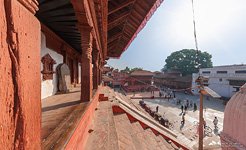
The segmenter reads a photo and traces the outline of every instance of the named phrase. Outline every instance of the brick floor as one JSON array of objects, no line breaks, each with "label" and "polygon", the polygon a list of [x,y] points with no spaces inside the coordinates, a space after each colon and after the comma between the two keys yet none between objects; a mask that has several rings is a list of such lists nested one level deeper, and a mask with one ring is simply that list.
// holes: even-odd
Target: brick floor
[{"label": "brick floor", "polygon": [[49,97],[42,100],[42,129],[41,133],[42,135],[42,139],[44,139],[48,137],[49,135],[57,126],[59,124],[69,115],[80,102],[80,87],[77,87],[68,93],[64,94],[60,94],[52,96]]}]

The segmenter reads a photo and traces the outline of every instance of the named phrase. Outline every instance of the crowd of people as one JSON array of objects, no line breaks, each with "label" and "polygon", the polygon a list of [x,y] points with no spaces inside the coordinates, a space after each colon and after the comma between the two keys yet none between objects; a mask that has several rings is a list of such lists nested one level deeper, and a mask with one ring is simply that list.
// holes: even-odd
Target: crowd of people
[{"label": "crowd of people", "polygon": [[180,106],[182,112],[180,113],[185,113],[189,107],[192,108],[193,106],[193,111],[194,113],[197,109],[197,104],[195,103],[192,102],[194,101],[189,101],[187,98],[183,103],[182,105],[180,101],[178,104],[181,104],[181,108]]},{"label": "crowd of people", "polygon": [[162,125],[165,127],[169,128],[173,127],[173,124],[168,120],[169,119],[165,117],[165,112],[162,116],[159,112],[159,106],[157,105],[155,109],[155,111],[150,108],[143,100],[140,100],[139,103],[142,108],[146,110],[145,111],[149,113],[152,117]]},{"label": "crowd of people", "polygon": [[[184,127],[184,126],[186,122],[186,115],[188,110],[190,110],[194,112],[196,112],[198,108],[196,102],[195,102],[192,100],[187,99],[187,98],[182,100],[182,99],[176,97],[176,92],[178,92],[178,91],[167,88],[160,88],[160,90],[156,92],[159,92],[159,97],[165,98],[166,99],[170,102],[177,105],[181,110],[181,115],[180,113],[181,118],[181,122],[180,120],[181,126],[179,127]],[[159,106],[156,106],[155,111],[150,108],[142,99],[139,103],[151,116],[161,124],[166,127],[170,128],[171,125],[173,128],[173,124],[168,120],[167,116],[165,116],[165,112],[163,115],[160,115],[159,110]],[[215,115],[213,122],[215,130],[218,130],[218,119]],[[155,94],[155,91],[150,91],[151,97],[154,99]],[[206,122],[205,120],[203,122],[204,128],[204,130],[206,126]],[[183,92],[186,94],[188,94],[187,90]]]}]

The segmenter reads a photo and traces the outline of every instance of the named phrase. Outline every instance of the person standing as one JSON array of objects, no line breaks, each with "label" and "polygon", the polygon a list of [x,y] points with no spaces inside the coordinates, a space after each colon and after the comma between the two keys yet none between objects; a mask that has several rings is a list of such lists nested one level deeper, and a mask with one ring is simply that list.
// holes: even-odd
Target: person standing
[{"label": "person standing", "polygon": [[183,114],[183,112],[184,106],[182,105],[181,104],[181,110]]},{"label": "person standing", "polygon": [[187,105],[184,106],[184,110],[186,113],[187,109]]},{"label": "person standing", "polygon": [[159,106],[157,104],[156,109],[156,114],[158,112]]},{"label": "person standing", "polygon": [[191,109],[193,105],[193,101],[191,99],[190,104]]},{"label": "person standing", "polygon": [[195,102],[194,104],[193,111],[194,113],[197,109],[197,106]]},{"label": "person standing", "polygon": [[204,130],[206,127],[206,122],[204,118],[203,119]]},{"label": "person standing", "polygon": [[181,125],[184,125],[185,123],[185,114],[183,114],[182,117]]},{"label": "person standing", "polygon": [[218,125],[218,120],[216,116],[213,121],[215,129],[217,129],[218,128],[217,123]]}]

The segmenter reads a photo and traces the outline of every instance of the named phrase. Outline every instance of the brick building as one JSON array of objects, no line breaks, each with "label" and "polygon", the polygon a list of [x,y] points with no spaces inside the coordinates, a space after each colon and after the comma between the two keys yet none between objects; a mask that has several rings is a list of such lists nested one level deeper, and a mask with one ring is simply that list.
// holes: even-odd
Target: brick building
[{"label": "brick building", "polygon": [[125,81],[129,76],[130,75],[124,72],[121,72],[117,70],[114,70],[112,73],[113,83],[113,87],[119,88],[120,87],[124,86],[125,82]]},{"label": "brick building", "polygon": [[186,89],[191,87],[192,76],[182,76],[182,74],[178,71],[167,71],[169,72],[161,73],[156,73],[153,78],[154,78],[154,84],[159,87],[167,87],[173,89]]},{"label": "brick building", "polygon": [[129,77],[125,79],[125,81],[123,85],[123,87],[127,92],[138,91],[145,91],[150,90],[150,87],[152,90],[151,86],[152,88],[153,77],[154,73],[150,71],[142,70],[136,70],[129,74]]}]

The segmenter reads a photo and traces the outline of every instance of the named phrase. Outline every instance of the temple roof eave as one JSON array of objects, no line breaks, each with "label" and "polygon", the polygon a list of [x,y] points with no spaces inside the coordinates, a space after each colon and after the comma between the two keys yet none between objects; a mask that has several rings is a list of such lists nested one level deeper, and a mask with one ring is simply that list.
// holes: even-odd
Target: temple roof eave
[{"label": "temple roof eave", "polygon": [[[153,14],[163,1],[164,0],[150,0],[152,1],[144,0],[134,0],[132,4],[130,5],[125,6],[127,7],[120,9],[123,10],[128,8],[129,13],[125,12],[119,13],[119,11],[109,15],[108,17],[109,19],[108,28],[109,26],[108,33],[108,49],[107,56],[111,58],[119,58],[124,51],[129,47],[132,42],[137,36],[139,32],[143,29]],[[112,28],[111,29],[110,20],[112,18],[117,15],[123,18],[123,22],[119,22],[119,24]],[[112,9],[110,8],[112,1],[109,1],[109,9]],[[126,3],[121,3],[123,4],[119,4],[117,5],[122,5]],[[115,2],[114,5],[116,5]],[[130,0],[129,3],[131,2]],[[116,16],[115,19],[117,18]]]}]

